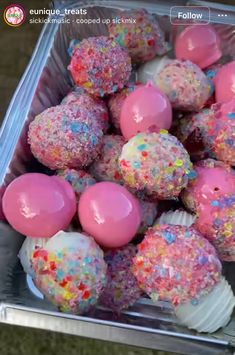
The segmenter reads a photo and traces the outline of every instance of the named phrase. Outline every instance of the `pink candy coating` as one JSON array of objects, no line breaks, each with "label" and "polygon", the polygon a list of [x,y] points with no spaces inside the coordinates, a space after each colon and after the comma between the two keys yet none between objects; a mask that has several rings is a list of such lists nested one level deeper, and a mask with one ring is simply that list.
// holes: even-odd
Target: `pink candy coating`
[{"label": "pink candy coating", "polygon": [[46,175],[37,173],[28,173],[16,178],[7,188],[3,197],[3,211],[8,221],[14,229],[27,236],[42,238],[50,237],[60,230],[68,227],[76,211],[76,198],[73,190],[69,183],[58,177],[50,177]]},{"label": "pink candy coating", "polygon": [[230,100],[235,97],[235,61],[233,61],[229,63],[224,65],[218,72],[215,79],[215,89],[216,101],[219,102],[225,102]]},{"label": "pink candy coating", "polygon": [[94,185],[87,189],[81,196],[78,209],[80,222],[85,232],[93,236],[97,243],[103,246],[111,248],[123,246],[129,242],[135,235],[140,225],[141,219],[141,214],[139,202],[127,189],[117,184],[110,182],[102,182]]},{"label": "pink candy coating", "polygon": [[29,127],[28,140],[33,154],[43,164],[52,169],[77,168],[82,168],[88,165],[97,157],[100,152],[102,141],[103,133],[97,120],[95,112],[80,108],[76,105],[60,105],[47,109],[37,116],[31,123]]},{"label": "pink candy coating", "polygon": [[220,198],[229,194],[234,193],[235,189],[235,172],[227,165],[221,162],[211,159],[206,160],[195,163],[194,168],[197,174],[194,180],[191,180],[186,189],[182,193],[182,198],[184,203],[187,207],[193,211],[199,212],[205,206],[212,204]]},{"label": "pink candy coating", "polygon": [[121,131],[123,135],[127,140],[129,139],[138,133],[150,130],[153,131],[157,131],[160,129],[168,129],[171,127],[172,119],[172,110],[171,105],[166,95],[160,90],[155,86],[148,82],[146,85],[138,88],[132,93],[128,95],[123,104],[121,112],[120,123]]},{"label": "pink candy coating", "polygon": [[108,267],[107,270],[107,284],[101,296],[100,300],[102,304],[110,308],[115,312],[119,312],[122,310],[127,308],[135,303],[141,296],[142,292],[139,287],[136,279],[132,272],[132,260],[135,255],[137,251],[137,247],[131,244],[129,244],[121,248],[110,250],[105,253],[105,261]]},{"label": "pink candy coating", "polygon": [[177,37],[175,44],[175,54],[177,59],[188,60],[198,65],[202,69],[207,67],[219,60],[222,55],[220,47],[220,39],[215,30],[211,25],[201,25],[198,24],[186,27],[182,33]]},{"label": "pink candy coating", "polygon": [[[121,11],[118,15],[122,22],[119,24],[115,23],[111,23],[108,27],[110,36],[116,40],[120,45],[127,48],[133,62],[144,62],[153,59],[157,55],[162,55],[166,53],[168,49],[168,45],[166,43],[164,39],[164,34],[153,15],[152,15],[143,9],[134,10],[132,8],[131,10]],[[135,22],[129,20],[134,18]]]},{"label": "pink candy coating", "polygon": [[105,103],[102,99],[96,98],[95,97],[88,94],[84,89],[77,87],[74,91],[70,92],[67,96],[65,96],[61,103],[61,105],[76,105],[81,108],[94,111],[96,116],[97,122],[100,126],[104,133],[108,130],[109,126],[109,121],[108,123],[109,118],[108,111]]},{"label": "pink candy coating", "polygon": [[126,50],[122,48],[119,44],[112,39],[104,36],[92,37],[82,40],[76,47],[73,53],[70,65],[68,67],[76,84],[84,89],[91,94],[101,97],[105,95],[113,93],[123,88],[128,81],[131,73],[131,59]]},{"label": "pink candy coating", "polygon": [[156,302],[158,299],[172,302],[175,307],[187,301],[196,302],[202,296],[208,294],[220,280],[221,276],[221,264],[214,248],[202,235],[193,228],[188,228],[183,226],[165,225],[159,225],[148,230],[144,239],[138,246],[138,252],[133,261],[134,265],[133,270],[141,288]]},{"label": "pink candy coating", "polygon": [[212,94],[213,90],[211,82],[197,65],[189,61],[172,60],[170,63],[165,65],[156,78],[155,82],[158,87],[167,95],[171,103],[173,108],[182,110],[187,111],[197,111],[201,109]]},{"label": "pink candy coating", "polygon": [[212,201],[210,205],[203,206],[200,211],[198,218],[196,221],[195,226],[215,247],[218,253],[221,260],[226,261],[235,261],[235,193]]}]

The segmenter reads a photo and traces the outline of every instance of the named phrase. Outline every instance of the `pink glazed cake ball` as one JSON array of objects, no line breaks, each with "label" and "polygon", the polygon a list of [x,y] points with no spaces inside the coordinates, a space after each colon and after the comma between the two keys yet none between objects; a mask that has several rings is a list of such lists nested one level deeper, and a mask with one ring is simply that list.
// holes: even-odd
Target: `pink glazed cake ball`
[{"label": "pink glazed cake ball", "polygon": [[95,184],[96,180],[88,173],[82,170],[68,169],[64,169],[66,170],[61,170],[57,171],[57,175],[61,177],[67,181],[71,184],[73,188],[77,198],[77,201],[79,201],[81,194],[89,187]]},{"label": "pink glazed cake ball", "polygon": [[113,125],[118,132],[120,132],[120,122],[121,110],[124,102],[127,96],[135,90],[139,85],[134,83],[129,83],[128,85],[119,92],[116,93],[111,96],[108,102],[108,105],[111,116],[111,121]]},{"label": "pink glazed cake ball", "polygon": [[156,84],[168,97],[171,103],[173,108],[182,110],[187,111],[197,111],[201,109],[212,94],[213,90],[212,84],[211,82],[197,65],[188,60],[184,61],[178,60],[174,60],[165,66],[155,79]]},{"label": "pink glazed cake ball", "polygon": [[142,292],[135,277],[132,272],[132,260],[136,255],[137,247],[131,244],[118,249],[109,250],[109,251],[105,253],[105,261],[108,267],[107,270],[107,284],[101,296],[100,300],[103,305],[118,313],[122,310],[127,308],[134,304],[141,296]]},{"label": "pink glazed cake ball", "polygon": [[97,121],[100,125],[100,126],[104,133],[108,130],[109,126],[109,116],[107,107],[105,103],[102,99],[96,98],[88,94],[84,89],[77,87],[76,90],[71,92],[62,100],[61,105],[77,105],[80,109],[80,107],[89,111],[94,111]]},{"label": "pink glazed cake ball", "polygon": [[79,108],[75,105],[71,106],[65,105],[60,105],[47,109],[37,116],[31,123],[29,127],[28,139],[33,155],[43,164],[51,169],[55,169],[76,168],[80,169],[89,165],[92,161],[96,159],[100,152],[102,143],[103,133],[98,123],[94,112]]},{"label": "pink glazed cake ball", "polygon": [[125,49],[112,39],[104,36],[99,37],[92,37],[82,40],[77,46],[72,56],[71,62],[68,68],[70,71],[74,80],[75,84],[85,89],[89,93],[102,98],[104,95],[111,94],[123,88],[129,80],[131,72],[131,59]]},{"label": "pink glazed cake ball", "polygon": [[152,226],[154,222],[157,215],[157,203],[139,200],[141,208],[142,215],[141,224],[138,231],[138,234],[142,234],[145,233],[148,228]]},{"label": "pink glazed cake ball", "polygon": [[32,256],[32,264],[35,274],[35,281],[37,286],[44,295],[48,299],[62,311],[75,314],[83,314],[90,310],[96,303],[106,283],[106,276],[107,266],[103,257],[103,252],[93,239],[83,234],[72,232],[68,233],[61,231],[48,240],[44,247],[35,251]]},{"label": "pink glazed cake ball", "polygon": [[123,137],[119,135],[105,135],[103,141],[103,146],[101,152],[101,156],[91,165],[90,170],[91,173],[94,178],[99,181],[110,181],[122,184],[124,183],[118,162],[121,153],[123,145],[124,147],[125,142]]},{"label": "pink glazed cake ball", "polygon": [[171,135],[166,131],[160,131],[160,133],[140,133],[131,139],[124,146],[119,161],[123,178],[127,185],[138,190],[145,190],[148,196],[154,196],[158,199],[171,199],[176,197],[180,194],[181,190],[187,186],[192,167],[189,155],[177,138]]},{"label": "pink glazed cake ball", "polygon": [[192,227],[188,228],[184,226],[172,225],[158,225],[148,230],[144,239],[138,246],[138,252],[136,256],[133,260],[133,271],[139,283],[139,285],[151,298],[155,302],[158,300],[170,301],[175,307],[185,302],[198,299],[202,296],[210,292],[216,284],[220,281],[221,275],[221,264],[218,258],[214,247],[198,232]]},{"label": "pink glazed cake ball", "polygon": [[210,205],[207,205],[203,207],[194,226],[213,244],[217,251],[221,260],[226,261],[235,261],[235,193],[222,198],[213,200]]},{"label": "pink glazed cake ball", "polygon": [[141,221],[141,212],[138,200],[125,188],[117,184],[110,182],[100,182],[87,189],[82,195],[79,202],[78,212],[80,221],[84,231],[90,235],[93,236],[97,243],[108,248],[114,248],[123,246],[127,244],[132,240],[139,228]]},{"label": "pink glazed cake ball", "polygon": [[3,211],[9,223],[14,229],[27,236],[38,238],[49,238],[60,230],[68,227],[76,211],[76,199],[75,194],[70,184],[66,181],[59,177],[54,176],[50,177],[46,175],[37,173],[29,173],[20,176],[8,185],[3,197]]},{"label": "pink glazed cake ball", "polygon": [[226,196],[228,194],[234,193],[235,189],[235,171],[229,167],[230,166],[222,162],[211,159],[207,159],[196,163],[194,167],[196,174],[195,179],[191,180],[186,189],[182,192],[181,196],[184,203],[186,207],[193,211],[200,213],[200,211],[203,207],[211,204],[215,201],[222,197]]},{"label": "pink glazed cake ball", "polygon": [[123,136],[128,140],[134,136],[138,133],[150,130],[151,131],[159,131],[159,129],[170,129],[172,122],[172,110],[171,105],[166,95],[154,85],[150,82],[145,85],[138,88],[132,93],[128,95],[123,104],[121,112],[120,123],[121,131]]},{"label": "pink glazed cake ball", "polygon": [[181,141],[193,160],[199,160],[211,157],[215,157],[215,154],[213,153],[214,141],[214,134],[211,133],[215,125],[216,118],[215,117],[215,113],[213,109],[206,109],[208,108],[202,110],[198,113],[191,114],[179,120],[177,126],[176,130],[176,134],[177,138]]},{"label": "pink glazed cake ball", "polygon": [[[144,62],[153,59],[157,55],[161,55],[165,54],[168,50],[168,46],[164,39],[164,34],[154,16],[149,13],[144,9],[132,10],[122,11],[118,14],[118,18],[121,23],[118,23],[114,20],[108,27],[110,36],[116,40],[120,45],[128,49],[129,53],[133,62]],[[132,21],[129,19],[133,19]]]},{"label": "pink glazed cake ball", "polygon": [[219,102],[225,102],[229,101],[234,98],[235,98],[235,61],[233,61],[229,63],[224,65],[219,71],[215,79],[215,89],[216,101]]},{"label": "pink glazed cake ball", "polygon": [[222,54],[220,46],[220,39],[214,28],[210,25],[200,24],[195,25],[187,26],[181,33],[177,38],[175,44],[175,54],[177,59],[182,60],[189,60],[194,63],[198,65],[201,69],[205,68],[211,65],[217,61],[221,58]]}]

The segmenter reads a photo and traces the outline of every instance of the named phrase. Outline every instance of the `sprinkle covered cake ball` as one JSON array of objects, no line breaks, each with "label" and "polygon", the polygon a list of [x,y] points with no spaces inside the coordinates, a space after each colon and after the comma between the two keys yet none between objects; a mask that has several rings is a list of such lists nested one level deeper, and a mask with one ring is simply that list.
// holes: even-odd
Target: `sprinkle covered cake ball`
[{"label": "sprinkle covered cake ball", "polygon": [[235,193],[215,200],[209,205],[203,207],[199,214],[197,221],[196,219],[195,227],[213,244],[217,251],[221,260],[226,261],[235,261]]},{"label": "sprinkle covered cake ball", "polygon": [[178,196],[183,188],[187,186],[188,180],[190,176],[192,165],[188,154],[181,143],[173,136],[163,130],[158,133],[141,133],[132,138],[123,147],[119,162],[123,177],[128,186],[141,190],[145,190],[148,196],[154,195],[157,199],[170,199]]},{"label": "sprinkle covered cake ball", "polygon": [[133,272],[137,279],[141,288],[156,302],[158,299],[172,302],[175,307],[180,304],[193,299],[197,299],[211,291],[214,286],[219,282],[221,275],[221,264],[216,254],[214,247],[194,229],[176,225],[159,225],[149,229],[144,239],[138,246],[138,252],[134,260],[134,268]]},{"label": "sprinkle covered cake ball", "polygon": [[60,105],[47,109],[37,116],[31,123],[29,128],[28,139],[33,155],[43,164],[51,169],[78,168],[82,168],[87,166],[97,157],[100,152],[101,148],[103,134],[98,123],[94,112],[79,108],[75,105],[70,106],[66,105]]},{"label": "sprinkle covered cake ball", "polygon": [[35,281],[37,286],[44,295],[63,312],[78,314],[82,314],[88,311],[91,307],[95,305],[106,283],[106,275],[107,267],[104,261],[102,251],[92,238],[82,234],[73,232],[67,233],[61,231],[51,238],[46,244],[43,249],[39,249],[35,251],[32,257],[32,263],[35,274]]},{"label": "sprinkle covered cake ball", "polygon": [[132,258],[136,255],[137,249],[135,245],[129,244],[128,245],[118,249],[109,250],[109,251],[105,253],[105,261],[107,264],[107,284],[101,296],[100,300],[102,304],[110,308],[115,312],[119,312],[124,309],[125,309],[134,304],[140,297],[142,292],[135,277],[132,272]]},{"label": "sprinkle covered cake ball", "polygon": [[124,88],[119,92],[112,95],[109,100],[108,102],[108,106],[111,114],[111,120],[113,125],[118,132],[120,132],[120,122],[121,110],[124,102],[127,96],[136,89],[139,85],[134,83],[130,83]]},{"label": "sprinkle covered cake ball", "polygon": [[216,204],[216,201],[220,198],[229,194],[234,193],[235,189],[235,171],[230,168],[229,166],[222,162],[217,161],[212,159],[207,159],[196,163],[194,167],[196,174],[194,179],[190,181],[188,185],[181,195],[183,201],[186,206],[191,210],[199,213],[204,206]]},{"label": "sprinkle covered cake ball", "polygon": [[122,178],[121,172],[119,167],[118,160],[125,142],[123,137],[119,135],[105,135],[103,141],[103,146],[101,152],[100,158],[98,159],[91,165],[90,170],[91,174],[99,181],[110,181],[123,184],[124,182]]},{"label": "sprinkle covered cake ball", "polygon": [[103,36],[98,37],[92,37],[82,40],[76,47],[72,56],[71,62],[68,68],[70,71],[76,85],[80,86],[90,93],[96,96],[103,97],[104,95],[111,94],[123,88],[128,82],[131,72],[131,59],[125,49],[120,46],[117,42],[110,38]]},{"label": "sprinkle covered cake ball", "polygon": [[96,98],[95,97],[88,94],[84,89],[77,87],[75,91],[70,92],[67,96],[65,96],[61,103],[61,105],[71,105],[73,104],[78,106],[89,111],[91,110],[95,113],[97,121],[100,125],[103,132],[106,132],[109,127],[109,117],[107,108],[105,103],[102,99]]},{"label": "sprinkle covered cake ball", "polygon": [[57,175],[63,178],[71,184],[75,192],[78,201],[83,191],[84,192],[89,186],[95,185],[96,181],[90,174],[82,170],[69,169],[65,169],[63,170],[59,170],[57,171]]},{"label": "sprinkle covered cake ball", "polygon": [[167,95],[174,109],[180,109],[186,111],[197,111],[201,109],[212,94],[213,90],[211,82],[197,65],[189,61],[173,60],[169,64],[165,65],[161,72],[156,76],[155,81],[156,85]]},{"label": "sprinkle covered cake ball", "polygon": [[[157,55],[162,55],[166,53],[168,49],[168,47],[164,39],[164,35],[156,20],[153,15],[152,15],[143,9],[134,10],[121,11],[119,14],[119,18],[121,19],[121,23],[117,23],[113,22],[109,25],[109,32],[110,36],[116,40],[120,45],[127,48],[133,62],[144,62],[153,59]],[[135,22],[132,20],[133,18]]]}]

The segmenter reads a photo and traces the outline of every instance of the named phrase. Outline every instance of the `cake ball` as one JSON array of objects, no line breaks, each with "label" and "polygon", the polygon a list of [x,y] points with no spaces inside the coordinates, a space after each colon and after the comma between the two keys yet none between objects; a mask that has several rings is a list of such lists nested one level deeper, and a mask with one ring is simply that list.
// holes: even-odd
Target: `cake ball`
[{"label": "cake ball", "polygon": [[235,74],[234,76],[235,68],[235,61],[233,61],[224,65],[223,65],[216,76],[215,81],[215,89],[216,101],[219,102],[225,102],[229,101],[234,98],[235,98]]},{"label": "cake ball", "polygon": [[168,98],[164,93],[151,82],[148,82],[147,84],[139,87],[133,92],[128,95],[123,104],[121,111],[120,122],[120,126],[122,134],[127,141],[132,137],[141,132],[150,131],[158,131],[161,129],[170,129],[172,122],[172,108]]},{"label": "cake ball", "polygon": [[125,142],[124,138],[119,135],[105,135],[103,139],[103,144],[100,157],[91,165],[90,170],[91,173],[97,181],[110,181],[122,184],[124,183],[118,162],[118,160]]},{"label": "cake ball", "polygon": [[105,103],[102,99],[94,97],[87,93],[84,89],[77,87],[75,91],[70,92],[67,96],[65,96],[61,103],[61,105],[77,105],[77,106],[88,110],[89,111],[94,111],[97,121],[100,125],[100,126],[104,133],[108,130],[109,126],[109,117],[107,107]]},{"label": "cake ball", "polygon": [[157,214],[157,203],[139,200],[140,204],[141,210],[142,215],[141,224],[138,231],[138,234],[142,234],[145,233],[146,230],[153,225],[155,219]]},{"label": "cake ball", "polygon": [[74,50],[70,64],[68,68],[70,71],[75,84],[85,89],[87,92],[96,96],[103,97],[104,95],[111,94],[123,88],[128,82],[131,72],[131,59],[128,54],[128,52],[112,39],[104,36],[98,37],[90,37],[81,41]]},{"label": "cake ball", "polygon": [[138,68],[137,73],[137,80],[142,83],[145,84],[149,81],[155,81],[155,79],[160,71],[165,67],[165,65],[170,63],[172,61],[166,56],[162,56],[164,57],[157,57],[143,64]]},{"label": "cake ball", "polygon": [[196,221],[195,226],[215,247],[221,260],[226,261],[235,261],[235,194],[231,194],[221,198],[213,200],[210,205],[203,206],[201,210]]},{"label": "cake ball", "polygon": [[218,199],[229,194],[233,193],[235,190],[235,171],[230,168],[229,166],[222,162],[211,159],[207,159],[196,163],[194,167],[196,174],[195,178],[189,182],[188,186],[184,190],[181,195],[183,201],[186,207],[195,212],[200,212],[201,208],[205,205],[209,205]]},{"label": "cake ball", "polygon": [[119,92],[116,93],[111,96],[108,101],[108,106],[110,111],[111,117],[111,121],[113,125],[118,132],[120,132],[120,122],[121,110],[126,97],[138,87],[138,84],[133,83],[129,83],[128,85]]},{"label": "cake ball", "polygon": [[173,108],[182,110],[187,111],[197,111],[201,109],[212,94],[213,90],[211,82],[197,65],[193,63],[188,60],[184,61],[178,60],[173,60],[163,68],[156,78],[155,82],[158,87],[167,95],[171,103]]},{"label": "cake ball", "polygon": [[73,188],[77,198],[77,202],[79,199],[83,191],[84,191],[90,186],[95,185],[96,181],[90,174],[82,170],[69,169],[65,169],[63,170],[59,170],[57,171],[57,175],[63,178],[71,184]]},{"label": "cake ball", "polygon": [[40,162],[51,169],[55,169],[76,168],[80,169],[89,165],[94,160],[95,160],[100,152],[101,148],[103,134],[94,112],[80,108],[76,105],[69,106],[67,105],[60,105],[47,109],[37,116],[31,123],[29,127],[28,139],[32,153]]},{"label": "cake ball", "polygon": [[[149,229],[144,239],[138,246],[138,251],[133,260],[133,272],[137,279],[141,288],[149,295],[154,302],[161,300],[168,301],[173,304],[177,316],[183,324],[198,331],[203,331],[212,332],[224,325],[229,321],[235,302],[235,298],[230,287],[221,274],[222,267],[215,250],[213,246],[198,232],[194,228],[176,225],[160,225]],[[218,299],[218,288],[221,293]]]},{"label": "cake ball", "polygon": [[34,278],[35,274],[33,269],[32,266],[32,256],[36,250],[41,249],[39,248],[44,248],[49,238],[36,238],[26,237],[23,244],[22,245],[18,255],[22,266],[24,270],[24,272]]},{"label": "cake ball", "polygon": [[104,258],[107,265],[107,284],[101,296],[100,300],[103,305],[109,308],[115,312],[119,312],[122,310],[127,308],[135,303],[141,296],[142,292],[135,277],[132,272],[132,258],[136,255],[137,249],[134,245],[129,244],[124,247],[107,251]]},{"label": "cake ball", "polygon": [[[116,40],[120,45],[128,49],[129,53],[133,62],[144,62],[153,59],[157,55],[162,55],[166,53],[169,49],[167,44],[164,38],[164,34],[154,16],[149,13],[144,9],[140,9],[136,10],[131,9],[131,10],[122,11],[117,15],[121,21],[121,23],[112,22],[108,27],[110,36]],[[135,21],[129,19],[134,19]]]},{"label": "cake ball", "polygon": [[78,211],[79,219],[84,231],[93,236],[96,241],[101,245],[108,248],[114,248],[123,246],[129,243],[133,238],[137,232],[141,222],[141,211],[139,201],[124,187],[112,182],[100,182],[88,188],[82,195],[79,201]]},{"label": "cake ball", "polygon": [[35,274],[35,281],[36,285],[45,296],[49,300],[58,307],[60,311],[75,314],[82,314],[90,310],[96,303],[106,283],[106,276],[107,266],[103,257],[103,252],[93,239],[83,234],[73,232],[67,233],[61,231],[48,240],[45,246],[35,251],[32,256],[32,264]]},{"label": "cake ball", "polygon": [[177,197],[183,188],[187,186],[191,171],[192,165],[188,154],[181,143],[173,136],[164,131],[150,133],[146,132],[137,135],[131,139],[123,147],[119,162],[123,178],[128,186],[141,190],[145,190],[147,195],[154,196],[159,199],[171,199]]},{"label": "cake ball", "polygon": [[195,113],[184,117],[177,122],[177,127],[175,133],[177,137],[183,144],[186,149],[189,153],[191,158],[195,161],[200,160],[206,158],[214,158],[215,154],[213,153],[214,141],[214,134],[212,134],[213,129],[216,123],[215,113],[213,109],[206,108],[197,113]]},{"label": "cake ball", "polygon": [[9,184],[3,196],[3,210],[7,220],[12,227],[24,235],[36,238],[49,238],[62,229],[66,229],[69,225],[76,212],[76,199],[75,194],[70,184],[63,179],[57,176],[48,176],[44,174],[36,173],[28,173],[18,177]]}]

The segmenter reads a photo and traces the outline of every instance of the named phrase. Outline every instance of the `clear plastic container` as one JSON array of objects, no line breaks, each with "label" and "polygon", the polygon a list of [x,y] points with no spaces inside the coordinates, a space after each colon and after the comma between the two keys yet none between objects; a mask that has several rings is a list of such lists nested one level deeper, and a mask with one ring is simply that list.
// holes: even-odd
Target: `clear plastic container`
[{"label": "clear plastic container", "polygon": [[[10,230],[5,222],[0,222],[0,322],[50,330],[99,339],[161,350],[178,352],[182,354],[232,354],[235,350],[235,318],[224,328],[211,335],[203,334],[198,334],[183,327],[177,322],[170,304],[161,301],[156,306],[148,299],[143,298],[132,307],[121,314],[119,318],[115,318],[109,310],[98,306],[92,314],[82,317],[58,313],[55,308],[43,298],[23,271],[17,256],[22,240]],[[58,104],[69,90],[72,84],[67,68],[69,57],[67,51],[70,40],[74,38],[81,39],[96,35],[107,34],[107,28],[105,24],[88,25],[72,22],[80,15],[69,15],[71,24],[47,23],[44,27],[30,62],[12,99],[0,132],[0,192],[16,177],[28,171],[43,171],[42,166],[33,159],[27,143],[27,131],[30,121],[39,113],[51,106]],[[235,58],[235,26],[235,7],[229,6],[225,9],[228,16],[223,18],[218,15],[225,6],[204,2],[179,0],[175,1],[97,1],[65,1],[55,0],[54,5],[62,11],[65,8],[88,8],[88,17],[95,18],[110,18],[119,9],[144,8],[156,15],[169,40],[173,38],[175,34],[170,23],[169,15],[171,6],[188,5],[210,6],[210,22],[214,23],[222,39],[224,55]],[[234,263],[224,265],[225,272],[231,284],[235,286],[234,273]],[[54,15],[50,18],[56,20],[59,16]]]}]

